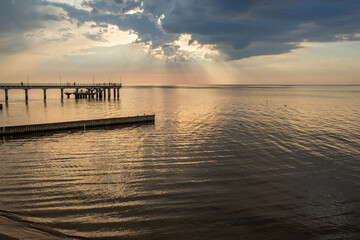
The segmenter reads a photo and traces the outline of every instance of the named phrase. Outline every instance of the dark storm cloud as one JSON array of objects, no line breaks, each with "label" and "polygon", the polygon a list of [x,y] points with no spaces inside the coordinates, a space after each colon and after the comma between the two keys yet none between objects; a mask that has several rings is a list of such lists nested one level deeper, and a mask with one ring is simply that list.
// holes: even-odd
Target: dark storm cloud
[{"label": "dark storm cloud", "polygon": [[173,34],[187,33],[192,34],[192,39],[204,43],[216,44],[219,51],[227,54],[229,59],[237,59],[249,56],[284,53],[296,48],[297,44],[305,40],[310,41],[334,41],[339,34],[352,35],[360,32],[360,1],[354,0],[305,0],[301,1],[283,0],[232,1],[228,0],[200,0],[194,1],[176,1],[165,15],[162,25],[165,32]]}]

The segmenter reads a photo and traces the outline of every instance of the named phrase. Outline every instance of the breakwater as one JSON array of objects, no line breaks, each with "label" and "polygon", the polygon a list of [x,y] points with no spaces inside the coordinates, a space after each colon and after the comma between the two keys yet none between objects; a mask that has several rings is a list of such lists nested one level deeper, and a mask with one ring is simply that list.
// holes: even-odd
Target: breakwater
[{"label": "breakwater", "polygon": [[155,121],[155,115],[145,115],[141,116],[124,117],[116,118],[112,118],[89,120],[73,121],[67,122],[63,122],[40,124],[23,125],[13,126],[8,126],[0,127],[0,136],[4,136],[11,135],[33,133],[51,131],[63,130],[72,129],[82,129],[99,127],[117,125],[124,125],[140,123],[153,122]]}]

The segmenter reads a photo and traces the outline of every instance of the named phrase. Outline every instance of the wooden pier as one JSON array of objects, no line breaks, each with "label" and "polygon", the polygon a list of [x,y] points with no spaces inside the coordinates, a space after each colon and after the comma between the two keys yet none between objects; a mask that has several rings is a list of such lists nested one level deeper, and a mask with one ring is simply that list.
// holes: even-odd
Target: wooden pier
[{"label": "wooden pier", "polygon": [[125,125],[143,123],[150,123],[155,121],[155,115],[145,115],[141,116],[126,117],[114,118],[110,118],[90,120],[73,121],[67,122],[63,122],[40,124],[23,125],[13,126],[8,126],[0,127],[0,136],[17,135],[21,134],[36,133],[51,131],[65,130],[72,129],[85,129],[99,127],[117,125]]},{"label": "wooden pier", "polygon": [[43,91],[44,100],[45,102],[47,97],[46,92],[47,89],[60,89],[61,99],[62,101],[64,97],[64,89],[75,89],[75,92],[69,92],[65,93],[69,99],[71,95],[74,95],[76,99],[83,98],[87,98],[106,99],[106,94],[109,100],[111,97],[111,92],[113,91],[113,99],[119,99],[120,95],[120,90],[122,87],[122,83],[72,83],[56,84],[38,83],[30,83],[32,84],[24,83],[0,83],[0,89],[5,90],[5,102],[7,102],[9,98],[8,95],[8,91],[11,89],[21,89],[25,91],[25,101],[28,101],[28,91],[31,89],[42,89]]}]

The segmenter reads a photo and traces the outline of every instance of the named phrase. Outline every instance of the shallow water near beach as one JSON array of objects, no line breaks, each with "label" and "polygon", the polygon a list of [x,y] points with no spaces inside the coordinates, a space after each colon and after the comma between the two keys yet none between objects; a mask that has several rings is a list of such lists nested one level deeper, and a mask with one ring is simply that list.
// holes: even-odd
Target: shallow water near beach
[{"label": "shallow water near beach", "polygon": [[[16,223],[6,229],[0,228],[1,233],[25,237],[32,228],[38,236],[67,237],[90,239],[360,239],[360,86],[214,86],[210,87],[144,87],[122,88],[120,100],[65,99],[61,103],[59,90],[48,90],[48,99],[44,103],[41,91],[29,90],[29,103],[24,102],[24,91],[10,89],[8,105],[4,104],[2,90],[0,96],[4,107],[0,112],[0,126],[67,121],[155,114],[155,124],[117,128],[56,132],[2,138],[0,142],[0,217]],[[22,232],[19,225],[28,230]]]}]

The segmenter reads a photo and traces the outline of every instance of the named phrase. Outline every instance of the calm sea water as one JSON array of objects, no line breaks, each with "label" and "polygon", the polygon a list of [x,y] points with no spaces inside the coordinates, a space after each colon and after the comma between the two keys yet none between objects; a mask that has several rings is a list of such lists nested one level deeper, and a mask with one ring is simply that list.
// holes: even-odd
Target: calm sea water
[{"label": "calm sea water", "polygon": [[41,91],[30,91],[29,104],[25,104],[23,91],[10,90],[10,102],[0,113],[0,126],[149,114],[156,114],[156,121],[154,125],[61,132],[2,139],[0,143],[0,219],[8,221],[6,226],[0,222],[0,232],[27,239],[32,235],[44,233],[43,239],[66,237],[89,239],[360,239],[360,86],[333,86],[259,87],[233,86],[206,88],[123,88],[120,100],[103,101],[66,99],[61,103],[59,90],[48,91],[48,100],[44,104]]}]

